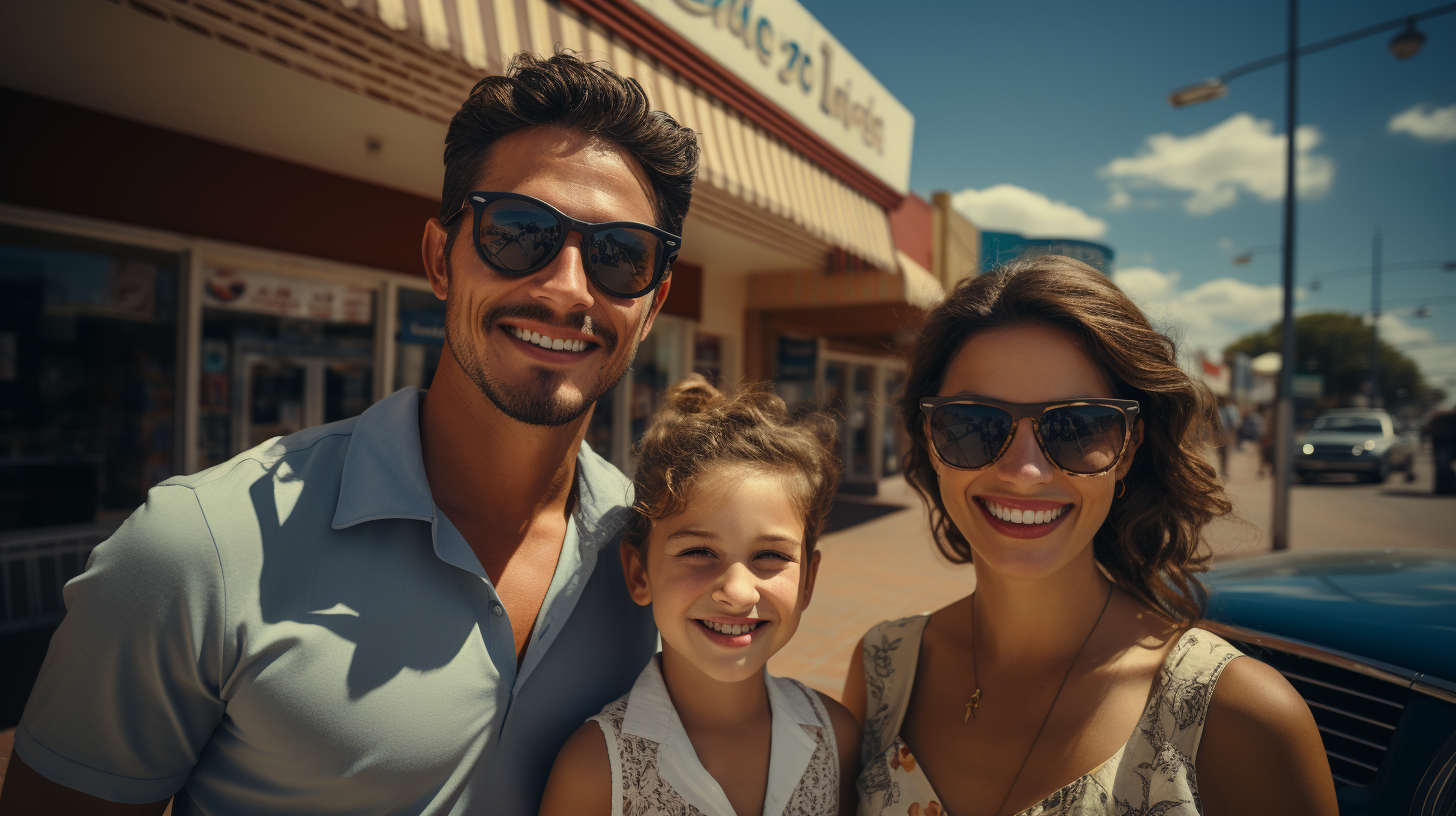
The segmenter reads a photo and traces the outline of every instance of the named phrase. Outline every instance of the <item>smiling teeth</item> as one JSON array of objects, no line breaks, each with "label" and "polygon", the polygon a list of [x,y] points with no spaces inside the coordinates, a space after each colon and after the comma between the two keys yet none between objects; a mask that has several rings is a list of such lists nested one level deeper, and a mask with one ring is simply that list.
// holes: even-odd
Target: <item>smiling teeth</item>
[{"label": "smiling teeth", "polygon": [[984,504],[994,517],[1003,521],[1018,524],[1043,524],[1055,520],[1065,513],[1068,507],[1064,506],[1051,510],[1039,511],[1026,511],[1006,507],[989,500],[983,500]]},{"label": "smiling teeth", "polygon": [[721,634],[730,635],[737,635],[744,634],[753,630],[759,624],[731,625],[719,624],[715,622],[707,620],[701,620],[702,623],[709,628]]},{"label": "smiling teeth", "polygon": [[512,326],[512,333],[518,339],[552,350],[562,350],[574,352],[584,351],[588,344],[586,340],[566,340],[548,337],[535,332]]}]

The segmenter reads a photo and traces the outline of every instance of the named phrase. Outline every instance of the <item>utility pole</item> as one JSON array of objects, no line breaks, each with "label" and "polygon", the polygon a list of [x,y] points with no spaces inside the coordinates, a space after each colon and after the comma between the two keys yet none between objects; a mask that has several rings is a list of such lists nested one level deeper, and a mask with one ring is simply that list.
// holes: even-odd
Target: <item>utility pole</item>
[{"label": "utility pole", "polygon": [[1271,537],[1271,546],[1274,551],[1287,550],[1289,546],[1290,479],[1292,475],[1292,451],[1293,409],[1292,380],[1296,357],[1294,311],[1296,157],[1297,106],[1298,24],[1297,0],[1288,0],[1286,115],[1285,192],[1283,204],[1281,369],[1279,375],[1274,416],[1274,462]]},{"label": "utility pole", "polygon": [[1381,314],[1382,233],[1378,225],[1374,231],[1372,242],[1372,336],[1370,349],[1369,378],[1370,408],[1383,408],[1383,396],[1380,388],[1379,367],[1379,359],[1380,355],[1378,325]]}]

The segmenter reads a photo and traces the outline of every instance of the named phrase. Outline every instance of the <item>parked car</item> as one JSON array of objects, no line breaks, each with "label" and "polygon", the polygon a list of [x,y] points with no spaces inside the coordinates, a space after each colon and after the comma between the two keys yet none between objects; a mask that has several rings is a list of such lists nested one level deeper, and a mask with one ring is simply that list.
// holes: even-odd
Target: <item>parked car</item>
[{"label": "parked car", "polygon": [[1296,439],[1293,461],[1295,477],[1304,482],[1317,473],[1352,473],[1362,480],[1383,482],[1390,472],[1403,471],[1408,482],[1414,480],[1414,464],[1417,447],[1416,437],[1386,411],[1363,409],[1335,409],[1320,414],[1308,430]]},{"label": "parked car", "polygon": [[1203,580],[1210,592],[1209,619],[1203,625],[1281,672],[1307,701],[1319,727],[1334,776],[1341,815],[1378,814],[1385,816],[1449,816],[1456,812],[1456,551],[1434,549],[1279,553],[1236,561],[1206,573]]}]

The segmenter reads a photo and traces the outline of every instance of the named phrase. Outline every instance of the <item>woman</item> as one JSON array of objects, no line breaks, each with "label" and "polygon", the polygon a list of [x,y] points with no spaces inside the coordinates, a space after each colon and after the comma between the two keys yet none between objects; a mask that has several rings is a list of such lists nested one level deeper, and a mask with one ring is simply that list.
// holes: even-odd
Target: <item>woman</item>
[{"label": "woman", "polygon": [[912,354],[900,411],[912,441],[905,474],[926,500],[940,550],[951,562],[976,564],[976,592],[932,614],[881,624],[866,635],[852,659],[843,701],[865,726],[859,789],[861,814],[1137,813],[1142,814],[1335,814],[1333,786],[1318,731],[1305,703],[1279,673],[1194,625],[1206,601],[1195,575],[1205,558],[1197,554],[1203,526],[1231,509],[1213,471],[1198,454],[1200,434],[1214,418],[1207,394],[1178,369],[1174,347],[1104,275],[1070,258],[1046,256],[961,282],[930,314]]}]

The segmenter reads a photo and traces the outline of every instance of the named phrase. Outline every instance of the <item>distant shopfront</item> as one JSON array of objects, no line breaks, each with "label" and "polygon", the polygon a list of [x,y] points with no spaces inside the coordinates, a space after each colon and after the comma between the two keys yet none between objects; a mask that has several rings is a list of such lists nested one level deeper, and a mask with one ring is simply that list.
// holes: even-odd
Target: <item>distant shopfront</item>
[{"label": "distant shopfront", "polygon": [[[419,229],[439,209],[439,153],[448,119],[478,77],[501,72],[511,53],[568,47],[639,79],[655,104],[702,134],[701,171],[668,304],[624,381],[599,402],[586,439],[625,471],[660,390],[694,370],[729,386],[746,379],[775,379],[786,398],[826,404],[839,412],[849,478],[871,484],[896,462],[883,416],[899,370],[889,351],[897,334],[941,289],[899,248],[889,217],[906,198],[914,118],[802,6],[672,0],[556,0],[374,1],[55,0],[42,4],[7,4],[0,19],[0,97],[11,124],[0,137],[0,394],[0,629],[60,616],[59,588],[159,480],[211,466],[269,437],[352,416],[400,386],[428,386],[442,351],[444,310],[419,272]],[[813,347],[809,376],[780,370],[779,343],[799,337]]]}]

